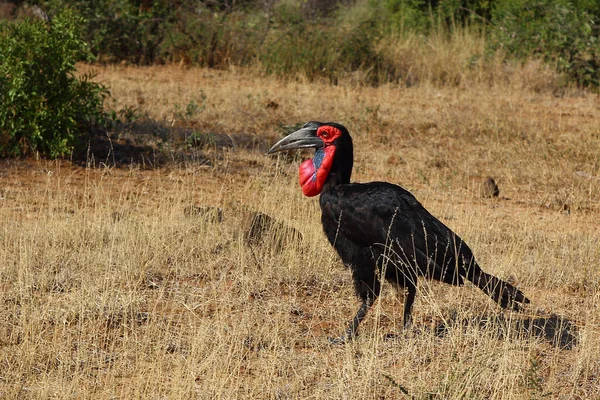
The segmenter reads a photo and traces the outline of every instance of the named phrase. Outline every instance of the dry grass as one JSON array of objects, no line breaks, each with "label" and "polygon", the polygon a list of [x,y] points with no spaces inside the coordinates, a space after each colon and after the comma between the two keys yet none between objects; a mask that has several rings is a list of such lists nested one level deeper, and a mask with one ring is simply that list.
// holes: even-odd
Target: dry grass
[{"label": "dry grass", "polygon": [[[533,302],[524,313],[502,313],[484,294],[470,286],[458,288],[422,281],[414,310],[415,324],[411,332],[400,331],[402,295],[389,288],[364,322],[359,339],[345,346],[331,346],[326,337],[338,334],[358,306],[349,278],[321,233],[317,200],[302,197],[296,182],[297,163],[266,157],[261,139],[255,148],[202,149],[209,163],[182,163],[150,171],[136,167],[86,169],[63,162],[4,161],[0,176],[0,398],[473,398],[598,398],[600,394],[600,253],[598,220],[600,216],[600,111],[598,96],[571,92],[562,97],[525,88],[516,80],[491,87],[436,88],[432,86],[368,88],[278,81],[243,72],[165,68],[101,68],[98,79],[109,85],[119,107],[134,106],[167,126],[176,122],[175,104],[203,103],[206,107],[188,122],[193,129],[218,135],[245,134],[270,141],[280,134],[280,127],[313,119],[343,122],[353,134],[356,148],[355,181],[386,180],[402,184],[471,245],[487,272],[516,281]],[[247,247],[242,236],[247,210],[260,210],[302,231],[304,241],[279,250],[268,244]],[[189,205],[222,207],[223,221],[183,213]],[[479,183],[490,174],[500,185],[499,199],[479,199]],[[386,340],[388,332],[400,337]]]}]

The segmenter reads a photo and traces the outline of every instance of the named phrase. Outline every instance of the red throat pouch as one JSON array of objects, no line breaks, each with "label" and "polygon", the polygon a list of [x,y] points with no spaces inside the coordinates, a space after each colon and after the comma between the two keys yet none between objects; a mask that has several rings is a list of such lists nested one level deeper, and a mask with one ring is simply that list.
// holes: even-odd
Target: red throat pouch
[{"label": "red throat pouch", "polygon": [[299,168],[299,181],[304,195],[310,197],[315,196],[321,193],[324,184],[326,180],[332,165],[335,151],[335,146],[332,145],[318,150],[315,154],[314,158],[304,161]]}]

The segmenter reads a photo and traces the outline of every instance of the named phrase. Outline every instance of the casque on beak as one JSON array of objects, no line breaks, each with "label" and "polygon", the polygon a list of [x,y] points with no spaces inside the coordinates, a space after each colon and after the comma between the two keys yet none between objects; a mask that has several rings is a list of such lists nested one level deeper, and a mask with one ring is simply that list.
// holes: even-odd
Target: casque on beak
[{"label": "casque on beak", "polygon": [[267,154],[271,154],[279,151],[305,148],[322,148],[326,144],[316,135],[318,128],[322,125],[316,122],[309,122],[300,129],[283,138],[270,148]]}]

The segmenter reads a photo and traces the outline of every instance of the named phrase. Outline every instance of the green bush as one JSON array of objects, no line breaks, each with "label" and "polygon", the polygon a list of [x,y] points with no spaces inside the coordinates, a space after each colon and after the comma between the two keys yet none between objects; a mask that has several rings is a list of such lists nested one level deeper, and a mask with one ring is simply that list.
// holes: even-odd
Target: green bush
[{"label": "green bush", "polygon": [[274,24],[272,33],[259,53],[259,59],[266,72],[284,76],[301,74],[310,79],[324,77],[335,83],[340,76],[357,71],[364,71],[365,80],[370,83],[378,83],[379,73],[384,68],[383,59],[376,47],[381,35],[377,22],[378,18],[374,8],[365,3],[346,9],[341,9],[325,17],[310,19],[303,16],[306,12],[299,3],[287,3],[283,2],[276,7],[273,17]]},{"label": "green bush", "polygon": [[[587,86],[600,86],[600,1],[595,0],[246,0],[29,0],[27,4],[38,4],[52,15],[65,8],[72,8],[87,21],[81,25],[82,34],[96,60],[102,62],[126,61],[137,64],[180,62],[215,68],[257,65],[267,73],[290,77],[302,75],[310,79],[329,79],[332,83],[345,76],[370,84],[404,81],[416,82],[409,75],[434,75],[436,70],[446,74],[445,68],[436,68],[436,62],[425,64],[413,58],[426,56],[433,43],[453,43],[467,32],[483,39],[482,65],[491,60],[519,61],[537,57],[552,65],[578,83]],[[439,82],[456,82],[442,75],[433,80]],[[423,74],[423,67],[431,72]]]},{"label": "green bush", "polygon": [[491,37],[494,49],[501,48],[519,59],[526,59],[532,56],[536,56],[556,65],[559,71],[564,72],[581,85],[600,86],[600,42],[598,36],[600,28],[596,20],[600,15],[597,4],[593,2],[570,0],[508,0],[502,2],[498,2],[492,13],[493,28],[491,32]]},{"label": "green bush", "polygon": [[380,4],[384,7],[380,12],[383,18],[382,23],[384,29],[388,32],[392,32],[397,34],[414,33],[425,33],[430,27],[432,10],[429,4],[422,0],[386,0]]},{"label": "green bush", "polygon": [[69,153],[80,136],[89,132],[93,125],[102,122],[105,117],[103,107],[108,91],[100,84],[91,82],[91,76],[87,75],[77,78],[75,74],[75,63],[88,55],[87,45],[80,35],[78,28],[83,21],[68,10],[55,17],[51,24],[38,20],[25,20],[17,22],[0,21],[0,156],[16,156],[36,152],[53,157],[63,156]]},{"label": "green bush", "polygon": [[266,34],[267,28],[267,22],[264,14],[251,9],[235,8],[220,12],[214,12],[204,5],[198,4],[194,10],[183,6],[173,11],[175,17],[165,22],[165,29],[168,33],[160,45],[160,57],[162,61],[176,61],[185,60],[196,65],[217,68],[226,67],[230,65],[248,65],[255,61],[257,52]]},{"label": "green bush", "polygon": [[323,29],[317,24],[303,17],[300,4],[282,3],[275,7],[273,31],[278,33],[272,35],[267,39],[259,56],[260,61],[267,73],[286,76],[293,76],[299,74],[303,74],[310,79],[320,76],[327,76],[331,70],[335,55],[335,50],[328,47],[334,41],[327,29]]},{"label": "green bush", "polygon": [[161,45],[167,34],[166,26],[174,18],[173,7],[169,1],[157,0],[153,1],[150,8],[141,7],[140,1],[130,0],[48,0],[50,1],[32,1],[43,4],[51,15],[67,8],[72,10],[86,22],[80,26],[82,38],[89,44],[89,50],[96,60],[104,62],[111,62],[126,61],[138,64],[150,64],[161,61],[159,54]]}]

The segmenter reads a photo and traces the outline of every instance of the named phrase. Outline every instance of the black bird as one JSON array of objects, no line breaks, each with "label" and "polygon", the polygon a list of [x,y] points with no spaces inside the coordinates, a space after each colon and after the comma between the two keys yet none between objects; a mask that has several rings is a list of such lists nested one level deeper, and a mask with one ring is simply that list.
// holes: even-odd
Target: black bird
[{"label": "black bird", "polygon": [[418,277],[424,277],[455,285],[462,285],[467,278],[487,294],[502,307],[519,310],[523,303],[530,303],[523,293],[512,285],[482,271],[466,243],[450,229],[427,211],[411,193],[399,186],[387,182],[350,183],[353,164],[353,146],[351,136],[345,127],[336,123],[324,123],[311,121],[278,142],[269,150],[269,154],[284,150],[307,148],[316,148],[315,158],[303,161],[299,168],[300,184],[305,196],[315,196],[319,194],[323,229],[329,241],[341,258],[343,262],[352,272],[356,293],[362,300],[362,304],[347,329],[339,340],[343,342],[351,339],[355,336],[359,324],[380,292],[382,278],[406,290],[404,310],[404,328],[410,324],[412,307],[415,297]]}]

